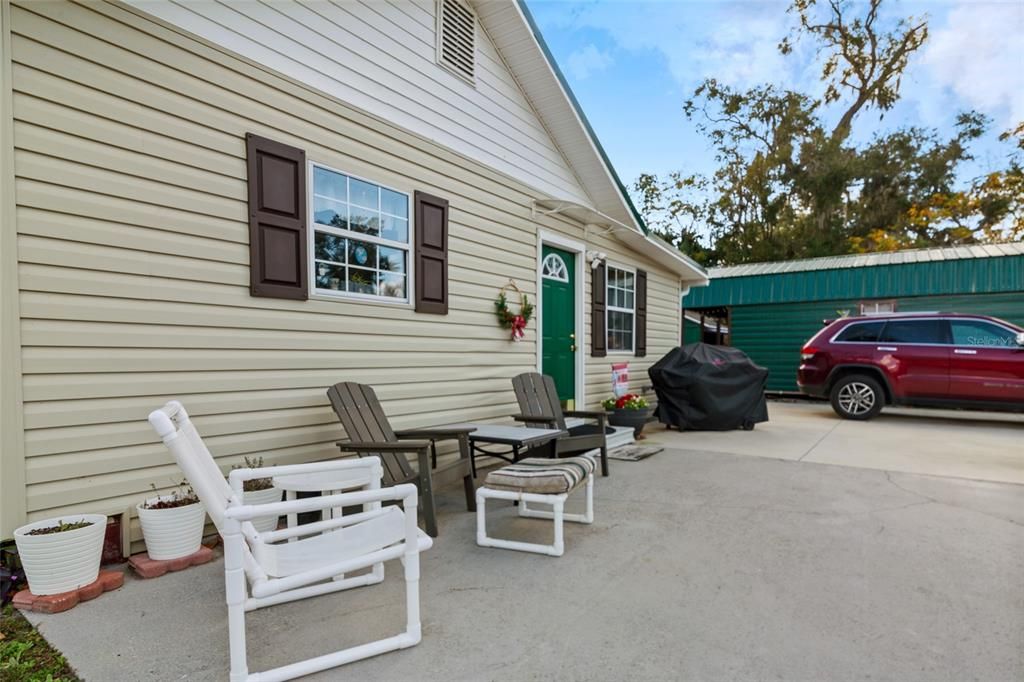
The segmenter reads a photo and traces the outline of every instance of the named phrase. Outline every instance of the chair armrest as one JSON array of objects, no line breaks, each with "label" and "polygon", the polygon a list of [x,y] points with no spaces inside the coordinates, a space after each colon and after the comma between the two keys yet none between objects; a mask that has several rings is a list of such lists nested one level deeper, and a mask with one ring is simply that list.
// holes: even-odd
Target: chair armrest
[{"label": "chair armrest", "polygon": [[342,451],[361,452],[399,452],[406,453],[419,451],[430,447],[430,442],[423,440],[412,440],[400,442],[360,442],[338,441],[335,443]]},{"label": "chair armrest", "polygon": [[476,431],[475,427],[452,427],[454,428],[434,429],[406,429],[394,432],[397,438],[402,439],[416,438],[434,440],[446,440],[455,439]]},{"label": "chair armrest", "polygon": [[567,417],[602,419],[606,419],[608,413],[602,411],[571,410],[573,411],[566,411],[562,414]]},{"label": "chair armrest", "polygon": [[266,516],[280,516],[341,507],[362,505],[375,502],[402,501],[404,506],[416,507],[418,492],[414,484],[401,484],[384,488],[297,499],[290,501],[253,505],[230,505],[225,511],[225,516],[234,520],[243,521]]},{"label": "chair armrest", "polygon": [[[432,545],[432,540],[420,532],[417,525],[418,490],[414,484],[401,484],[389,488],[341,494],[317,498],[308,498],[282,503],[258,505],[261,516],[266,511],[280,515],[310,511],[327,508],[362,505],[388,501],[400,501],[404,518],[404,542],[375,550],[365,550],[354,556],[350,553],[337,556],[337,560],[324,564],[317,561],[310,569],[268,581],[255,581],[252,588],[252,596],[256,598],[270,597],[285,590],[308,585],[379,563],[426,550]],[[239,531],[240,522],[253,518],[253,506],[229,506],[225,512],[226,530],[224,534],[225,552],[229,557],[241,555],[245,550],[246,540]],[[368,513],[376,516],[376,510]],[[336,521],[344,522],[344,517]]]},{"label": "chair armrest", "polygon": [[331,460],[293,465],[286,465],[267,467],[234,469],[229,473],[228,478],[231,487],[240,497],[244,481],[262,478],[272,478],[276,476],[283,476],[355,469],[368,469],[372,478],[379,480],[384,475],[380,457],[365,457],[340,460]]},{"label": "chair armrest", "polygon": [[512,417],[515,421],[529,423],[546,423],[544,424],[554,423],[557,421],[556,417],[552,416],[522,415],[513,415]]}]

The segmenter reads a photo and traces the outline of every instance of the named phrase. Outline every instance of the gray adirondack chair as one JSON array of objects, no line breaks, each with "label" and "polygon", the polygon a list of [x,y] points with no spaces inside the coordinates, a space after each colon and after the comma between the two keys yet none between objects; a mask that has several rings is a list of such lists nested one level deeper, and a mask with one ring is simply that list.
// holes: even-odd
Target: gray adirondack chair
[{"label": "gray adirondack chair", "polygon": [[[467,506],[470,511],[476,511],[475,488],[472,475],[468,435],[473,428],[454,428],[446,430],[425,430],[409,429],[396,432],[391,427],[371,386],[352,382],[341,382],[329,388],[326,393],[350,440],[336,442],[342,452],[354,452],[361,456],[377,455],[383,461],[385,482],[390,485],[413,483],[417,485],[420,495],[426,531],[431,537],[437,537],[437,528],[432,479],[432,460],[436,463],[436,441],[458,440],[460,451],[460,458],[437,469],[438,473],[457,468],[463,479]],[[407,457],[410,453],[417,456],[418,468],[414,471]]]},{"label": "gray adirondack chair", "polygon": [[[557,456],[570,456],[595,449],[600,449],[602,476],[609,476],[606,436],[607,435],[606,414],[602,411],[562,411],[554,381],[550,376],[537,373],[525,373],[515,377],[512,381],[521,414],[514,416],[515,420],[534,426],[561,429],[567,433],[556,441]],[[565,416],[595,420],[597,424],[584,424],[570,428],[566,427]]]}]

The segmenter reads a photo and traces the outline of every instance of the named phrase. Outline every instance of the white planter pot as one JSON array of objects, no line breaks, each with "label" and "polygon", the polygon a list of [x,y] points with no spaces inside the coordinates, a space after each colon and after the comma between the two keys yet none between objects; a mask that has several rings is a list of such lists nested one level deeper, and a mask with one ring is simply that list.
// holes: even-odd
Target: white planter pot
[{"label": "white planter pot", "polygon": [[166,509],[147,509],[144,505],[159,499],[167,500],[171,496],[160,496],[139,504],[137,508],[149,557],[158,560],[168,560],[193,554],[200,548],[206,516],[204,507],[201,502],[185,506]]},{"label": "white planter pot", "polygon": [[[35,595],[51,595],[70,591],[93,583],[98,577],[107,522],[107,516],[98,514],[75,514],[31,523],[16,529],[14,533],[19,556],[27,577],[31,592]],[[74,530],[42,535],[27,535],[31,530],[53,526],[61,522],[70,523],[88,520],[92,525]]]},{"label": "white planter pot", "polygon": [[[243,502],[247,505],[259,505],[280,502],[282,495],[282,490],[275,488],[263,489],[265,490],[249,491],[243,492]],[[262,517],[252,521],[256,531],[261,533],[276,530],[278,523],[278,517]]]}]

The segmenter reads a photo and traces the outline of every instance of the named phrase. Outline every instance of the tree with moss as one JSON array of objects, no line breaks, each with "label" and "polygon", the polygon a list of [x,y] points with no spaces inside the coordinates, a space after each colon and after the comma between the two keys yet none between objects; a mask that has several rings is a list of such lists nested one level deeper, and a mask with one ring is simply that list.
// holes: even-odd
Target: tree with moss
[{"label": "tree with moss", "polygon": [[675,172],[663,178],[643,174],[634,185],[644,215],[657,232],[705,264],[735,263],[1005,239],[1013,236],[1012,219],[1020,214],[1020,163],[976,182],[969,190],[956,190],[957,169],[970,158],[970,143],[984,133],[990,122],[975,111],[958,115],[954,134],[943,139],[935,132],[909,126],[875,136],[866,145],[852,143],[857,124],[869,110],[883,117],[899,100],[902,77],[910,60],[928,38],[927,20],[911,16],[883,24],[880,17],[881,0],[853,4],[844,0],[793,0],[789,10],[796,18],[794,31],[779,43],[779,52],[788,56],[800,40],[812,42],[821,66],[822,96],[816,97],[768,84],[739,91],[709,77],[684,105],[684,113],[711,142],[719,168],[709,177]]}]

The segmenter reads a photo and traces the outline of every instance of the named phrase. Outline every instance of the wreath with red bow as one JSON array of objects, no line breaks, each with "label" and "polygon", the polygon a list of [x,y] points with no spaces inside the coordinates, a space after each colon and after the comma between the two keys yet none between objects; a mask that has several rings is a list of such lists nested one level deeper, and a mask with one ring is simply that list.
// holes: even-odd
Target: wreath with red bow
[{"label": "wreath with red bow", "polygon": [[[514,282],[511,281],[501,289],[495,303],[495,311],[499,324],[502,328],[511,330],[511,340],[520,341],[524,336],[526,326],[532,316],[534,308],[528,299],[527,295],[522,293]],[[510,289],[515,291],[519,298],[519,310],[516,314],[510,310],[507,293]]]}]

